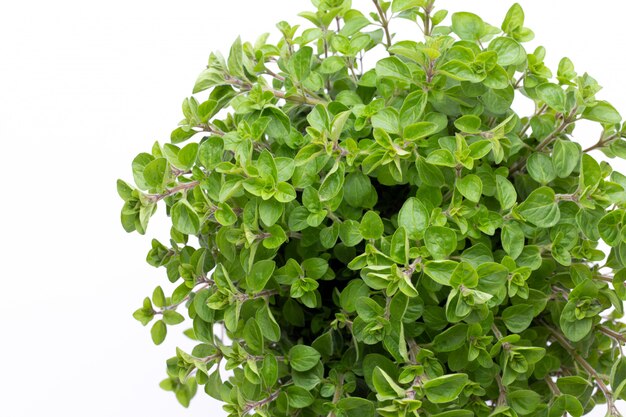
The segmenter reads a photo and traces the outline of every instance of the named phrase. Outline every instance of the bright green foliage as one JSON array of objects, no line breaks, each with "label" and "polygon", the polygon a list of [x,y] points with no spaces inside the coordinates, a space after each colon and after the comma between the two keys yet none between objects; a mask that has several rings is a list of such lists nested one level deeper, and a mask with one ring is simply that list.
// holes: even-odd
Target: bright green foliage
[{"label": "bright green foliage", "polygon": [[[527,50],[521,45],[534,37],[518,4],[512,6],[500,25],[492,26],[475,14],[436,11],[432,0],[374,0],[370,11],[353,10],[349,0],[313,0],[314,10],[302,13],[306,27],[279,22],[280,40],[270,44],[266,34],[253,43],[237,39],[226,58],[213,53],[183,106],[183,119],[171,135],[171,143],[158,144],[132,161],[133,186],[119,180],[123,228],[144,234],[151,216],[163,205],[172,225],[167,243],[153,240],[147,263],[165,269],[172,288],[157,287],[133,316],[144,325],[150,324],[153,342],[161,344],[171,326],[186,325],[185,334],[197,343],[190,353],[180,350],[167,363],[168,378],[160,384],[186,406],[199,388],[222,402],[228,416],[370,417],[579,416],[606,402],[611,416],[617,416],[616,400],[626,398],[626,362],[618,347],[626,341],[626,327],[619,322],[626,297],[626,177],[589,155],[596,149],[611,157],[626,157],[626,129],[616,108],[595,96],[601,88],[591,76],[577,73],[571,60],[564,58],[554,73],[544,63],[545,49]],[[573,139],[578,120],[595,122],[602,132],[598,143],[584,150]],[[425,36],[414,41],[394,38],[395,17],[417,22]],[[535,114],[518,115],[511,107],[515,98],[534,102]],[[374,49],[385,54],[377,63],[362,58]],[[611,247],[608,258],[599,243]]]}]

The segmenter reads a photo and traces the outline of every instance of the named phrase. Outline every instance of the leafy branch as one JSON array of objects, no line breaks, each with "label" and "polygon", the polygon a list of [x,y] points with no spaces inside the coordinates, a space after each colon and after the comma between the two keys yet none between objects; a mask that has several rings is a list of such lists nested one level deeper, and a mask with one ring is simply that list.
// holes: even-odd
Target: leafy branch
[{"label": "leafy branch", "polygon": [[607,402],[608,411],[613,416],[619,417],[622,415],[617,408],[612,392],[603,379],[598,373],[576,350],[567,340],[564,335],[544,321],[541,320],[542,325],[550,332],[552,336],[570,355],[596,382],[597,386],[603,394]]}]

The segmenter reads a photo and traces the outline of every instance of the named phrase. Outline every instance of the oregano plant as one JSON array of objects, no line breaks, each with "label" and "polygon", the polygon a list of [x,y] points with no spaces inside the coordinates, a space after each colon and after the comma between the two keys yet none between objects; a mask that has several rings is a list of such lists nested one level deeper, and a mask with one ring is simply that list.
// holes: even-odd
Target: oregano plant
[{"label": "oregano plant", "polygon": [[[626,129],[616,108],[596,96],[601,87],[589,74],[579,74],[567,57],[553,71],[544,64],[545,48],[527,51],[522,44],[534,38],[520,6],[514,3],[499,26],[492,26],[475,14],[439,11],[432,0],[372,0],[371,10],[353,10],[350,0],[313,0],[313,10],[301,13],[307,28],[280,21],[280,38],[273,44],[265,34],[252,43],[237,39],[227,55],[212,54],[183,105],[183,119],[165,144],[158,143],[132,160],[133,186],[120,180],[117,189],[124,202],[121,218],[125,231],[143,234],[159,205],[171,220],[170,237],[152,241],[147,263],[163,268],[172,286],[157,287],[133,316],[144,325],[150,324],[153,343],[161,344],[172,327],[181,324],[196,347],[178,350],[167,362],[167,378],[160,384],[186,406],[199,389],[222,403],[228,416],[370,417],[581,416],[603,403],[609,416],[620,416],[619,400],[626,398],[626,362],[621,349],[626,340],[626,325],[620,322],[626,297],[626,177],[592,155],[596,150],[611,158],[626,158]],[[584,150],[575,140],[578,121],[593,121],[601,134],[596,144]],[[397,19],[409,19],[424,33],[416,39],[400,39],[393,34]],[[511,108],[516,100],[535,104],[533,114],[519,114]]]}]

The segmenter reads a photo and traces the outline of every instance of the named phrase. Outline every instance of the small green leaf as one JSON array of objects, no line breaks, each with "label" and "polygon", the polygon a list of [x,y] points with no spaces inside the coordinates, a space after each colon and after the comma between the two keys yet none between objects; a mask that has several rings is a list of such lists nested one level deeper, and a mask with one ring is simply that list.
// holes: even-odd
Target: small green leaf
[{"label": "small green leaf", "polygon": [[469,381],[467,374],[450,374],[428,380],[423,385],[424,392],[429,401],[436,404],[445,403],[453,401],[457,398]]},{"label": "small green leaf", "polygon": [[534,316],[532,306],[525,304],[518,304],[518,305],[507,307],[502,313],[502,318],[507,328],[514,333],[520,333],[526,329],[531,323]]},{"label": "small green leaf", "polygon": [[559,139],[555,142],[553,150],[552,161],[556,175],[560,178],[565,178],[570,175],[579,163],[581,156],[581,149],[580,145],[574,142]]},{"label": "small green leaf", "polygon": [[313,395],[307,390],[301,387],[295,386],[291,386],[286,389],[289,405],[289,406],[294,408],[299,409],[307,407],[313,403],[314,399]]},{"label": "small green leaf", "polygon": [[295,345],[290,349],[289,354],[289,362],[292,368],[297,371],[302,372],[308,371],[314,367],[319,363],[321,356],[319,352],[313,348],[309,346],[301,345]]},{"label": "small green leaf", "polygon": [[293,54],[289,62],[292,74],[295,76],[295,79],[301,82],[305,80],[310,73],[312,60],[313,51],[311,47],[307,46],[300,48],[297,52]]},{"label": "small green leaf", "polygon": [[499,202],[501,206],[502,210],[507,210],[513,207],[517,200],[517,193],[514,187],[508,179],[500,175],[496,175],[496,197]]},{"label": "small green leaf", "polygon": [[516,211],[522,218],[538,227],[551,227],[558,223],[560,216],[559,208],[556,202],[554,190],[548,187],[541,187],[532,192],[525,201],[518,206]]},{"label": "small green leaf", "polygon": [[558,112],[562,113],[566,111],[566,96],[564,90],[559,86],[555,84],[551,83],[543,83],[536,87],[536,91],[540,99],[546,103],[549,107]]},{"label": "small green leaf", "polygon": [[531,177],[536,181],[544,185],[552,181],[556,178],[556,173],[550,157],[542,153],[532,153],[527,161],[527,170]]},{"label": "small green leaf", "polygon": [[171,209],[171,216],[174,227],[181,233],[192,235],[196,235],[200,229],[200,218],[191,205],[185,200],[179,200]]},{"label": "small green leaf", "polygon": [[163,321],[168,325],[176,325],[181,323],[184,321],[184,317],[179,313],[173,310],[164,310],[163,313]]},{"label": "small green leaf", "polygon": [[452,24],[451,28],[453,32],[457,34],[461,39],[473,41],[479,40],[483,35],[485,31],[485,23],[480,17],[474,14],[466,12],[460,12],[452,14]]},{"label": "small green leaf", "polygon": [[255,263],[252,267],[249,273],[246,277],[246,281],[249,290],[255,293],[260,291],[264,289],[266,285],[273,273],[275,268],[276,264],[273,260],[262,260]]},{"label": "small green leaf", "polygon": [[410,239],[416,240],[421,238],[428,225],[429,219],[429,213],[423,204],[416,197],[411,197],[405,201],[398,215],[398,225],[405,229]]},{"label": "small green leaf", "polygon": [[376,239],[380,238],[383,234],[384,230],[384,226],[382,221],[380,217],[377,213],[372,211],[367,211],[361,220],[359,230],[361,234],[364,239]]},{"label": "small green leaf", "polygon": [[445,258],[455,251],[457,244],[457,237],[455,232],[451,229],[439,226],[429,226],[424,233],[424,243],[430,254],[437,260]]},{"label": "small green leaf", "polygon": [[456,128],[460,131],[466,133],[475,134],[481,132],[481,128],[482,122],[479,116],[472,115],[465,115],[455,120],[454,124]]},{"label": "small green leaf", "polygon": [[409,67],[397,57],[393,56],[393,57],[384,58],[377,62],[376,67],[376,74],[382,78],[388,78],[411,84],[413,81]]},{"label": "small green leaf", "polygon": [[462,195],[470,201],[478,203],[482,194],[482,189],[483,187],[482,182],[478,176],[473,174],[469,174],[461,178],[458,178],[456,182],[456,187]]},{"label": "small green leaf", "polygon": [[586,108],[583,113],[583,117],[588,120],[595,121],[600,123],[609,124],[614,124],[621,123],[622,119],[618,111],[609,103],[605,101],[598,101],[592,106]]},{"label": "small green leaf", "polygon": [[162,320],[157,320],[153,325],[151,329],[151,336],[153,341],[155,345],[160,345],[165,339],[167,332],[167,328],[165,322]]},{"label": "small green leaf", "polygon": [[525,49],[516,41],[513,39],[505,37],[500,37],[493,40],[489,45],[488,49],[496,52],[498,56],[497,63],[504,67],[511,65],[516,66],[523,64],[527,58]]}]

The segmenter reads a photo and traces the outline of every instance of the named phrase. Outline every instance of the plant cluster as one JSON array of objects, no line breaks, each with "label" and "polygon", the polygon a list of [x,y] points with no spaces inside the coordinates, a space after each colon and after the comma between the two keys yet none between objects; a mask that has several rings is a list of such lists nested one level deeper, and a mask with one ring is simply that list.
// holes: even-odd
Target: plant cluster
[{"label": "plant cluster", "polygon": [[[518,4],[512,5],[499,28],[470,13],[455,13],[446,25],[447,11],[434,9],[434,0],[373,0],[371,14],[352,9],[350,0],[313,0],[314,10],[300,14],[312,24],[306,30],[283,21],[277,25],[283,37],[274,45],[265,34],[252,44],[237,39],[226,58],[213,53],[183,106],[184,118],[171,135],[171,143],[155,143],[150,152],[137,155],[132,164],[134,186],[118,180],[118,191],[124,202],[121,218],[125,231],[145,233],[149,220],[161,202],[172,224],[168,243],[153,240],[147,263],[165,269],[173,289],[156,288],[134,315],[144,326],[151,322],[152,341],[160,345],[170,327],[189,320],[185,334],[198,343],[189,353],[181,349],[167,363],[167,378],[160,384],[186,406],[199,388],[222,402],[229,416],[369,417],[580,416],[605,403],[610,417],[620,415],[616,401],[626,398],[626,360],[621,353],[626,327],[619,322],[626,297],[626,177],[589,154],[596,149],[611,157],[626,157],[626,130],[615,107],[595,97],[601,87],[589,74],[578,74],[569,58],[562,59],[555,73],[544,64],[545,48],[528,53],[522,45],[534,37]],[[580,120],[596,122],[601,136],[596,144],[584,150],[572,138]],[[392,31],[396,18],[414,21],[424,34],[421,40],[398,40]],[[532,115],[518,115],[512,108],[514,100],[530,100],[536,108]],[[386,55],[369,68],[364,67],[364,57],[375,48]],[[610,253],[599,246],[601,241],[610,246]]]}]

